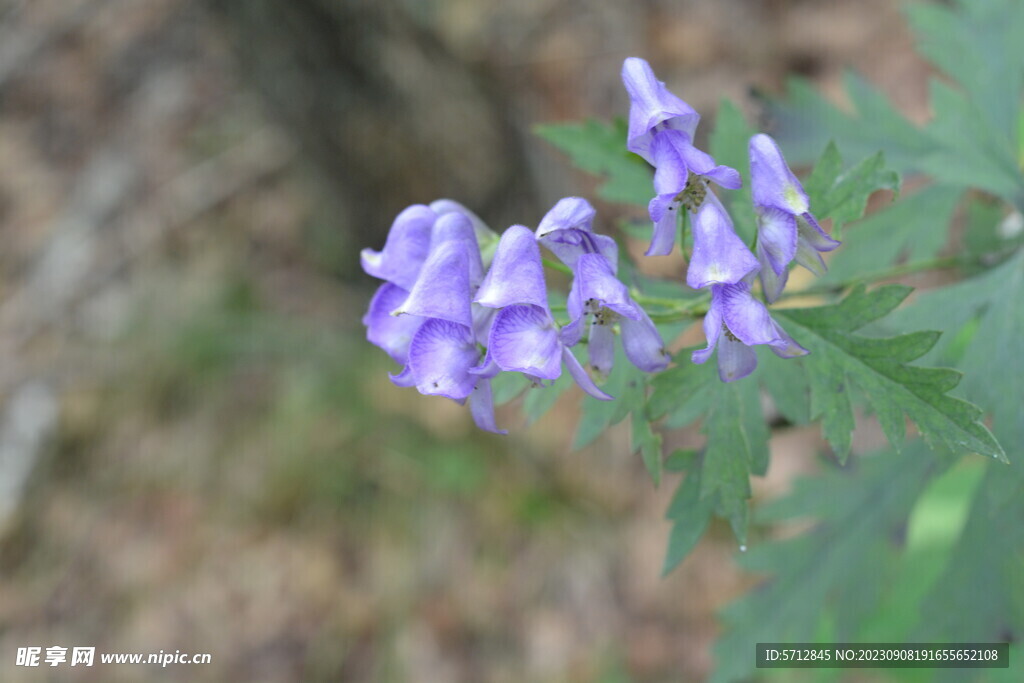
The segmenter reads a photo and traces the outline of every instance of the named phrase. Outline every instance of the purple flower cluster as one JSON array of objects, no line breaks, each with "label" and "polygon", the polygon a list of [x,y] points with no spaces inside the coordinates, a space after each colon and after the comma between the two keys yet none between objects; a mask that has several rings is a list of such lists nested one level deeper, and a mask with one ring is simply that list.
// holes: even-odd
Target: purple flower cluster
[{"label": "purple flower cluster", "polygon": [[711,304],[703,323],[708,346],[691,354],[694,363],[706,362],[717,346],[719,377],[726,382],[746,377],[756,368],[757,358],[752,346],[766,345],[779,356],[788,358],[808,353],[773,320],[764,304],[750,293],[754,277],[759,275],[766,300],[771,304],[779,297],[787,280],[789,263],[794,260],[820,275],[825,266],[819,253],[839,246],[821,228],[809,210],[807,194],[789,168],[773,139],[763,134],[753,136],[749,143],[753,202],[758,221],[757,256],[752,253],[736,233],[728,213],[709,187],[710,181],[725,189],[738,189],[743,184],[737,170],[717,164],[713,158],[694,146],[693,138],[700,118],[696,111],[669,91],[642,58],[627,58],[621,74],[631,102],[627,147],[655,167],[654,188],[656,195],[649,203],[649,213],[655,229],[647,255],[667,255],[674,247],[677,217],[683,211],[689,212],[694,244],[685,282],[694,289],[711,289]]},{"label": "purple flower cluster", "polygon": [[[616,278],[617,250],[614,239],[592,232],[594,210],[584,199],[568,198],[559,202],[543,219],[536,233],[521,225],[513,225],[498,238],[475,214],[449,199],[407,208],[394,221],[382,251],[364,250],[360,258],[365,272],[385,281],[377,291],[364,318],[368,340],[383,349],[405,368],[391,379],[398,386],[415,387],[423,394],[444,396],[460,403],[468,402],[477,426],[500,434],[495,422],[490,380],[501,372],[520,372],[539,386],[560,376],[564,366],[582,389],[599,400],[609,400],[569,349],[581,341],[588,318],[590,365],[600,377],[610,372],[615,351],[612,327],[618,321],[627,358],[646,372],[662,370],[670,362],[663,343],[648,315],[633,301],[624,285]],[[573,271],[573,284],[568,300],[569,324],[560,328],[550,311],[540,249],[541,242]]]}]

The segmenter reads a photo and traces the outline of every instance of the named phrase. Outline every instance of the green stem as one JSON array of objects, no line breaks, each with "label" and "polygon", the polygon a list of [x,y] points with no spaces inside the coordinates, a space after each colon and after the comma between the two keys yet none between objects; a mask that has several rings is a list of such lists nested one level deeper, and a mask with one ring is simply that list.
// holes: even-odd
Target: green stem
[{"label": "green stem", "polygon": [[899,277],[925,271],[942,270],[968,264],[969,260],[959,256],[944,257],[894,266],[888,269],[862,275],[854,279],[836,283],[825,283],[800,290],[783,292],[780,298],[789,298],[842,291],[860,283],[867,283]]},{"label": "green stem", "polygon": [[563,273],[567,275],[573,275],[572,270],[567,266],[559,262],[554,261],[544,258],[546,259],[542,259],[544,265],[552,269]]}]

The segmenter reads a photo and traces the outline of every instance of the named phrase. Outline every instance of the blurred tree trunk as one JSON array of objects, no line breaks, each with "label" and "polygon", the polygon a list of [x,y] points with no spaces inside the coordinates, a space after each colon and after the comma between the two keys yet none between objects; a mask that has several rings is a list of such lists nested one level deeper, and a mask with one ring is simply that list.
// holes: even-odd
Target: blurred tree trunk
[{"label": "blurred tree trunk", "polygon": [[267,104],[270,112],[302,145],[306,158],[314,164],[339,207],[344,230],[356,246],[380,246],[393,217],[406,205],[446,196],[462,202],[500,229],[515,215],[526,221],[532,214],[532,190],[518,132],[509,117],[505,96],[485,70],[459,61],[437,37],[417,24],[391,0],[204,0],[219,18],[238,57],[241,73]]}]

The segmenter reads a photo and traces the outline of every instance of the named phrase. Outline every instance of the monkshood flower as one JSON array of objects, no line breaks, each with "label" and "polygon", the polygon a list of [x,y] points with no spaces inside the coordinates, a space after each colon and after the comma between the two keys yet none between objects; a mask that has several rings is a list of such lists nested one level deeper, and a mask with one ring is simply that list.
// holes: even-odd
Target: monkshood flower
[{"label": "monkshood flower", "polygon": [[688,267],[686,280],[689,287],[699,289],[716,284],[731,284],[739,282],[750,273],[758,268],[758,261],[735,232],[728,213],[713,193],[709,193],[693,217],[692,224],[694,247]]},{"label": "monkshood flower", "polygon": [[477,338],[487,336],[490,316],[471,301],[483,277],[483,265],[477,239],[479,228],[469,213],[450,206],[440,206],[440,211],[419,205],[405,210],[395,222],[382,252],[363,251],[363,266],[370,274],[387,279],[373,298],[363,321],[367,328],[367,338],[405,366],[402,372],[391,377],[394,384],[405,387],[414,386],[423,394],[445,396],[463,405],[468,399],[473,417],[478,426],[488,431],[499,432],[495,424],[489,377],[481,377],[469,371],[482,361]]},{"label": "monkshood flower", "polygon": [[612,369],[614,358],[614,324],[619,323],[625,355],[635,366],[646,372],[657,372],[667,367],[670,359],[664,348],[664,342],[647,314],[631,297],[626,286],[617,279],[617,246],[612,238],[594,233],[591,227],[596,210],[583,198],[570,197],[560,200],[542,219],[536,233],[539,242],[548,248],[573,271],[573,283],[567,301],[570,322],[560,331],[561,340],[568,346],[577,345],[589,318],[588,346],[589,362],[592,369],[606,377]]},{"label": "monkshood flower", "polygon": [[808,351],[795,342],[771,317],[766,307],[751,294],[750,288],[753,277],[753,273],[739,283],[711,285],[712,296],[710,308],[702,323],[707,340],[707,347],[693,352],[692,361],[699,364],[706,362],[717,346],[719,376],[724,383],[747,377],[757,367],[757,354],[751,347],[757,345],[768,345],[775,354],[784,358],[806,355]]},{"label": "monkshood flower", "polygon": [[552,252],[569,268],[575,268],[578,257],[585,253],[601,253],[616,272],[618,263],[618,249],[616,241],[610,236],[594,233],[592,226],[596,211],[587,200],[576,197],[562,198],[541,220],[535,234],[538,241]]},{"label": "monkshood flower", "polygon": [[826,267],[820,253],[835,249],[841,244],[827,235],[810,212],[808,197],[800,182],[789,168],[775,141],[766,134],[757,134],[749,140],[752,196],[758,218],[757,256],[761,266],[760,277],[765,297],[769,303],[774,302],[780,295],[788,279],[788,265],[793,260],[819,276],[824,274]]},{"label": "monkshood flower", "polygon": [[485,361],[473,371],[482,377],[492,376],[499,371],[521,372],[536,383],[542,384],[544,380],[556,380],[561,374],[563,364],[580,387],[593,397],[604,400],[612,398],[598,388],[561,338],[547,302],[547,294],[539,247],[532,231],[522,225],[512,225],[501,237],[490,269],[474,300],[480,305],[497,310],[490,330]]},{"label": "monkshood flower", "polygon": [[730,167],[717,165],[712,157],[694,146],[693,137],[700,117],[690,106],[669,91],[663,82],[657,80],[649,64],[643,59],[632,57],[624,60],[622,78],[631,101],[627,148],[645,159],[656,169],[654,181],[655,196],[649,204],[649,213],[654,225],[654,233],[647,255],[665,255],[670,253],[674,245],[677,216],[680,210],[696,211],[704,201],[708,179],[727,189],[738,189],[742,183],[739,173]]}]

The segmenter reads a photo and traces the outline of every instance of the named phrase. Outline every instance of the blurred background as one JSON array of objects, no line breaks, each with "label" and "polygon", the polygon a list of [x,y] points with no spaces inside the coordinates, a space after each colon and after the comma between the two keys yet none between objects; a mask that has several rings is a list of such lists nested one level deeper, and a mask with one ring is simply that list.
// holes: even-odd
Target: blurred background
[{"label": "blurred background", "polygon": [[[530,131],[536,123],[628,113],[618,73],[624,56],[644,56],[672,89],[704,115],[706,137],[720,98],[731,98],[757,119],[757,92],[779,92],[788,73],[800,73],[835,95],[844,68],[857,68],[914,118],[923,119],[927,68],[915,55],[897,3],[889,0],[521,0],[517,2],[456,0],[2,0],[0,12],[0,680],[71,672],[13,668],[18,646],[89,645],[106,652],[209,652],[213,664],[169,666],[158,675],[165,680],[700,681],[711,670],[716,610],[754,583],[733,567],[734,540],[718,526],[668,579],[659,577],[669,526],[662,518],[673,486],[654,488],[620,427],[582,451],[570,450],[579,392],[568,392],[540,422],[527,427],[515,402],[498,411],[504,439],[476,431],[466,409],[389,384],[390,359],[364,341],[360,319],[375,285],[357,266],[360,247],[380,248],[393,217],[408,204],[455,197],[500,230],[514,222],[532,225],[562,195],[593,196],[591,183]],[[758,498],[775,497],[814,462],[817,428],[776,434],[771,474],[755,484]],[[138,667],[97,666],[75,673],[78,680],[140,680]],[[601,232],[636,216],[599,203]],[[669,443],[698,445],[699,435],[682,433]]]}]

